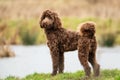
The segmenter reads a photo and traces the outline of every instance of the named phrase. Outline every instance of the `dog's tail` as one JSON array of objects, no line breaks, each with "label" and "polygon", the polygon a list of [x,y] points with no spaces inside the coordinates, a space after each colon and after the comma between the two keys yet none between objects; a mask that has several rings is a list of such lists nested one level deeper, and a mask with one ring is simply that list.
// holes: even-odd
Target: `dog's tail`
[{"label": "dog's tail", "polygon": [[95,26],[96,26],[95,22],[89,22],[91,21],[82,23],[78,26],[78,30],[81,36],[92,36],[90,37],[94,36],[96,29],[95,31]]}]

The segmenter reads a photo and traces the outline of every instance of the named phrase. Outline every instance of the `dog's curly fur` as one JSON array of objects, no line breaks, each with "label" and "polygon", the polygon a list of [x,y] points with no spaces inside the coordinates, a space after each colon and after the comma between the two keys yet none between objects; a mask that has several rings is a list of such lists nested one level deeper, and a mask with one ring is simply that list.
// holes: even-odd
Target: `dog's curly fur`
[{"label": "dog's curly fur", "polygon": [[60,72],[58,73],[63,73],[64,67],[64,52],[68,51],[72,51],[77,49],[78,44],[78,40],[80,36],[78,32],[71,31],[67,30],[62,27],[61,21],[57,14],[58,13],[53,12],[49,10],[45,10],[47,11],[44,11],[41,17],[40,25],[42,29],[43,28],[44,29],[47,39],[47,44],[50,50],[51,55],[53,64],[53,70],[52,75],[56,75],[58,70]]},{"label": "dog's curly fur", "polygon": [[84,68],[85,74],[88,76],[90,76],[91,71],[89,70],[91,70],[89,65],[88,62],[88,60],[91,64],[93,68],[94,74],[94,76],[99,76],[99,71],[100,67],[96,60],[96,52],[97,44],[95,34],[95,23],[91,22],[84,22],[86,23],[82,23],[80,26],[80,33],[81,37],[78,41],[78,56],[80,61]]}]

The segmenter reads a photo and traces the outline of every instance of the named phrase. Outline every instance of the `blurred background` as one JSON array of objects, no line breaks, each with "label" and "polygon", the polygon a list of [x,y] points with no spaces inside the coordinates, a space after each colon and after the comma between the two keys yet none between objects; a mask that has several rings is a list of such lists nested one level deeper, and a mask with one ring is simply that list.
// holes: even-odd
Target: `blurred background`
[{"label": "blurred background", "polygon": [[76,31],[79,24],[86,21],[93,21],[97,23],[97,28],[96,26],[97,31],[96,36],[97,36],[98,44],[102,46],[107,46],[120,45],[120,0],[47,0],[49,1],[41,0],[0,0],[0,44],[7,43],[7,44],[18,45],[34,45],[45,44],[46,41],[44,33],[42,29],[40,29],[39,23],[40,17],[43,11],[47,9],[53,10],[54,11],[58,13],[62,21],[63,27],[69,29],[74,30]]},{"label": "blurred background", "polygon": [[[101,65],[101,69],[120,69],[120,64],[119,66],[118,61],[120,58],[120,46],[120,0],[0,0],[0,78],[5,78],[11,75],[14,76],[24,77],[29,74],[36,73],[34,72],[43,73],[47,73],[52,71],[52,64],[49,50],[46,44],[46,37],[44,33],[43,29],[40,28],[39,23],[42,12],[48,9],[52,10],[58,13],[58,14],[61,19],[63,27],[70,30],[77,31],[77,28],[80,23],[87,21],[92,21],[96,22],[96,35],[98,44],[97,53],[97,60],[100,65]],[[72,51],[74,52],[65,52],[68,53],[72,53],[70,54],[65,54],[65,72],[74,72],[79,70],[83,70],[83,69],[79,62],[78,57],[77,51]],[[7,57],[11,57],[9,58],[5,58]]]}]

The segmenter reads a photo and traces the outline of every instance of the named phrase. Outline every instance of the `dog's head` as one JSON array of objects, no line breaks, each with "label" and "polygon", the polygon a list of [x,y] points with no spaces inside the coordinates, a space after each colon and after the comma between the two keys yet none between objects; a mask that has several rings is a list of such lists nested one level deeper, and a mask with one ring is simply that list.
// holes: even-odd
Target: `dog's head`
[{"label": "dog's head", "polygon": [[61,27],[61,22],[57,14],[57,13],[50,11],[51,10],[47,10],[43,12],[41,18],[40,22],[40,26],[41,28],[50,29],[56,29]]},{"label": "dog's head", "polygon": [[80,27],[80,34],[81,36],[92,37],[95,35],[95,23],[93,22],[87,22],[80,24],[80,25],[79,29]]}]

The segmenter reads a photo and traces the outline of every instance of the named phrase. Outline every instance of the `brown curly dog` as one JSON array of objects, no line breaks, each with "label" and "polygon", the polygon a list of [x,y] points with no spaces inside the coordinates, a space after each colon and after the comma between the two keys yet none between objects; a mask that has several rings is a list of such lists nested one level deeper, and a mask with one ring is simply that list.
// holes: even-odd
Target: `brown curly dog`
[{"label": "brown curly dog", "polygon": [[95,34],[95,30],[96,32],[95,28],[95,24],[92,22],[85,22],[87,23],[82,23],[80,26],[80,33],[81,37],[78,41],[78,56],[81,63],[83,65],[86,76],[90,76],[91,70],[90,72],[91,69],[88,63],[88,60],[90,62],[93,68],[94,74],[94,76],[99,76],[100,71],[99,73],[100,67],[96,60],[96,52],[97,44]]},{"label": "brown curly dog", "polygon": [[78,32],[69,31],[63,28],[61,22],[60,18],[58,17],[57,13],[53,12],[49,10],[45,10],[47,11],[44,11],[41,17],[40,25],[42,29],[43,28],[44,29],[47,39],[47,44],[50,50],[50,52],[52,60],[53,66],[53,70],[52,75],[56,75],[57,73],[58,70],[60,72],[58,73],[63,73],[64,67],[64,52],[68,51],[72,51],[77,49],[78,44],[78,40],[80,36]]}]

